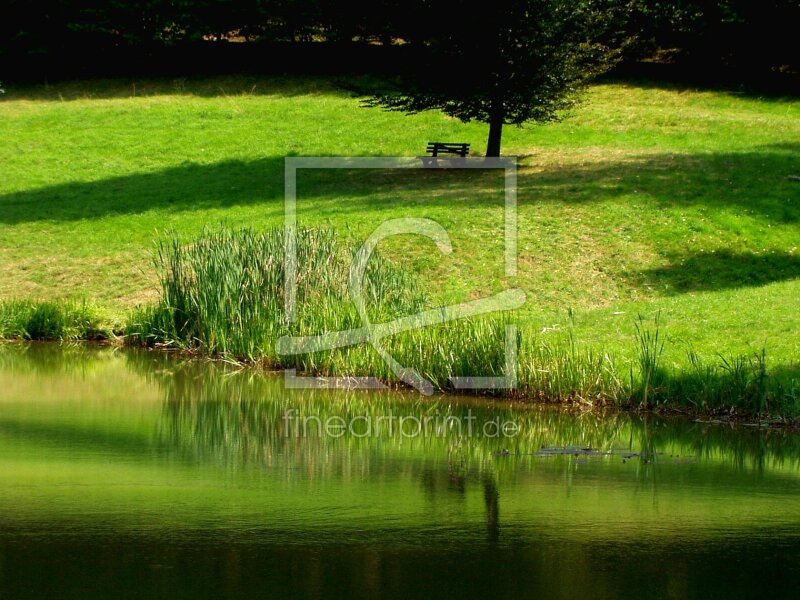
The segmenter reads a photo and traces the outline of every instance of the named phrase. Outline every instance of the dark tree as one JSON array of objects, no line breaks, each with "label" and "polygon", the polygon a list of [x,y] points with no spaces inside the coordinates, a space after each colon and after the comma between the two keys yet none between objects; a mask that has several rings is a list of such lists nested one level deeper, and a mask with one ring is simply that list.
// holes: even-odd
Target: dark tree
[{"label": "dark tree", "polygon": [[610,68],[616,59],[621,37],[615,33],[627,13],[627,2],[610,0],[494,0],[477,8],[465,0],[432,1],[421,0],[416,15],[419,24],[414,29],[426,57],[414,77],[401,80],[396,90],[373,96],[366,105],[414,113],[426,110],[438,109],[465,122],[476,120],[490,124],[486,156],[499,156],[503,124],[544,123],[554,121],[575,104],[580,90],[592,78]]},{"label": "dark tree", "polygon": [[796,30],[800,14],[800,0],[665,0],[634,0],[635,8],[630,30],[638,39],[637,49],[640,55],[646,56],[658,50],[668,50],[678,61],[703,68],[714,63],[738,68],[750,66],[765,71],[789,67],[795,71],[800,64],[800,45],[796,41]]}]

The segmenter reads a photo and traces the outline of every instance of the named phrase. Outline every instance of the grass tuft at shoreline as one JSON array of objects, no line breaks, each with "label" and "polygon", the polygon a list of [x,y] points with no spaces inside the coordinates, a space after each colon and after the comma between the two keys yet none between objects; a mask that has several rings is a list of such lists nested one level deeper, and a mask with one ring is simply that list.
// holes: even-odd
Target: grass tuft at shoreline
[{"label": "grass tuft at shoreline", "polygon": [[88,302],[60,302],[25,300],[0,301],[0,339],[13,340],[106,340],[114,337],[113,328],[108,322],[106,315],[98,308]]}]

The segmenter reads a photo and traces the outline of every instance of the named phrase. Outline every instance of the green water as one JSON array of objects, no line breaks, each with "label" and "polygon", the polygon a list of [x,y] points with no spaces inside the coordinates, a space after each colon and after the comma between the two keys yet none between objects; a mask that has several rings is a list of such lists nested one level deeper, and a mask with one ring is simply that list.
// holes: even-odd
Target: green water
[{"label": "green water", "polygon": [[[601,417],[445,398],[432,402],[410,394],[284,390],[281,378],[153,353],[52,345],[0,346],[0,598],[37,597],[116,598],[122,597],[539,598],[708,598],[797,597],[800,563],[800,436],[786,432],[621,415]],[[413,438],[414,428],[365,436],[364,424],[389,413],[398,417],[474,417],[472,436],[431,432]],[[304,435],[283,417],[289,413],[361,424],[340,437],[318,435],[312,426]],[[479,426],[496,420],[517,425],[516,436],[494,436]]]}]

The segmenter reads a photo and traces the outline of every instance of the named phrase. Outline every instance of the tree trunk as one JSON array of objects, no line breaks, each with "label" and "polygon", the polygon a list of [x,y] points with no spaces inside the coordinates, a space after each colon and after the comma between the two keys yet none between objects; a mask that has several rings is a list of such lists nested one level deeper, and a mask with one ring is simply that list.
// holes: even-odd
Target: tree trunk
[{"label": "tree trunk", "polygon": [[501,110],[497,110],[490,116],[489,130],[489,134],[486,153],[486,157],[499,157],[500,155],[502,131],[504,120],[504,114]]}]

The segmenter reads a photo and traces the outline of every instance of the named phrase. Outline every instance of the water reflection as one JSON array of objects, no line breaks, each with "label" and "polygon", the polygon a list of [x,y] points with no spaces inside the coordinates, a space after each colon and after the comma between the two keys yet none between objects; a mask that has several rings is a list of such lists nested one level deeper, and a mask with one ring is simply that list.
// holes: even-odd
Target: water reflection
[{"label": "water reflection", "polygon": [[[79,346],[32,345],[0,347],[0,596],[72,595],[106,597],[126,589],[134,595],[208,596],[273,593],[310,597],[513,596],[578,597],[707,596],[709,592],[757,594],[767,583],[775,596],[790,592],[800,564],[800,438],[788,431],[735,428],[651,416],[571,414],[558,410],[494,404],[476,399],[423,400],[413,394],[284,390],[279,377],[157,353]],[[455,416],[460,419],[515,421],[521,431],[514,437],[405,436],[401,435],[287,436],[285,417],[287,410],[320,418]]]},{"label": "water reflection", "polygon": [[[448,458],[448,469],[454,469],[453,459],[477,469],[495,468],[497,463],[532,464],[530,457],[542,448],[585,447],[613,453],[639,464],[638,475],[655,473],[657,464],[714,460],[737,469],[796,469],[800,463],[800,437],[786,430],[728,426],[643,415],[617,415],[575,414],[541,407],[496,405],[475,399],[421,401],[416,396],[394,392],[320,392],[308,390],[284,390],[279,376],[265,377],[253,371],[192,361],[177,361],[165,355],[129,352],[125,357],[131,369],[158,383],[163,395],[165,416],[160,434],[164,440],[195,455],[237,456],[242,460],[255,460],[281,452],[313,453],[332,446],[352,451],[373,446],[441,450]],[[475,435],[465,440],[452,436],[427,437],[381,436],[379,440],[358,435],[319,439],[316,427],[300,441],[287,433],[284,417],[290,409],[297,415],[319,417],[323,422],[330,417],[377,419],[387,414],[420,418],[450,415],[464,421],[470,413],[479,424],[494,419],[519,423],[520,435],[513,437]],[[587,463],[585,454],[578,460],[567,461],[572,465]]]},{"label": "water reflection", "polygon": [[484,498],[486,503],[487,525],[487,539],[491,542],[495,542],[499,540],[500,534],[499,511],[499,493],[494,478],[488,474],[483,477]]}]

